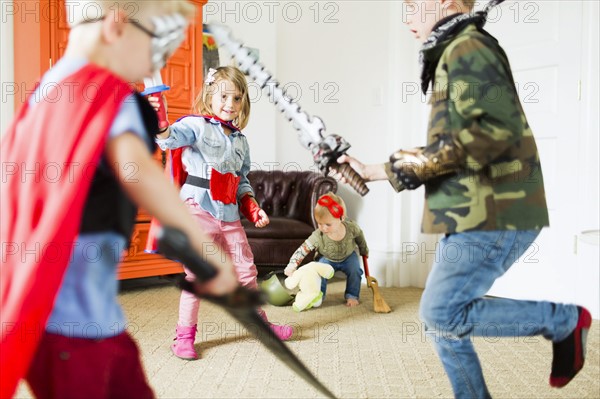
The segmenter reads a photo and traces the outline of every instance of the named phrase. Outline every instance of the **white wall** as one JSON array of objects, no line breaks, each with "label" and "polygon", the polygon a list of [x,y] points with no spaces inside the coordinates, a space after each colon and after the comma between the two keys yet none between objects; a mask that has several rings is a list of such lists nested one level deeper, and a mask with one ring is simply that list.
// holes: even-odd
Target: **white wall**
[{"label": "white wall", "polygon": [[[325,120],[328,133],[339,133],[353,145],[349,152],[366,163],[385,161],[393,150],[423,144],[425,137],[425,123],[428,111],[423,98],[418,92],[418,44],[403,25],[402,1],[293,2],[287,1],[269,9],[266,2],[250,2],[253,6],[239,6],[240,22],[236,25],[229,14],[227,23],[233,27],[235,34],[249,45],[261,49],[261,59],[283,85],[288,85],[304,110]],[[369,194],[363,199],[346,187],[341,187],[340,192],[348,204],[350,217],[355,218],[363,228],[371,248],[371,269],[382,285],[406,286],[423,286],[432,259],[437,237],[420,235],[419,231],[423,198],[422,190],[395,195],[385,183],[373,183]],[[595,115],[598,105],[597,51],[592,38],[597,37],[597,3],[585,2],[587,17],[584,28],[587,35],[584,53],[588,55],[581,62],[584,79],[582,120],[583,130],[580,139],[580,186],[582,190],[574,221],[581,230],[598,228],[598,184],[598,135],[598,121]],[[262,164],[275,160],[278,168],[314,169],[310,155],[297,141],[297,132],[267,104],[263,108],[255,107],[252,117],[258,126],[267,126],[254,137],[261,143],[258,147],[251,142],[254,160]],[[517,43],[523,39],[504,31],[502,41],[510,55],[510,43]],[[261,8],[263,20],[248,22],[255,7]],[[264,146],[263,137],[274,142],[274,152]],[[273,61],[267,59],[265,49],[275,52]],[[229,2],[219,2],[223,12]],[[580,21],[570,21],[574,27]],[[275,126],[269,118],[275,116]],[[518,9],[524,13],[532,9]]]},{"label": "white wall", "polygon": [[[416,143],[417,130],[411,128],[413,122],[411,102],[401,95],[402,83],[413,82],[416,68],[416,49],[407,29],[402,26],[400,2],[378,1],[359,1],[355,2],[321,2],[318,17],[315,13],[315,2],[301,3],[304,17],[296,23],[284,21],[278,25],[278,77],[281,82],[291,82],[302,91],[298,102],[308,113],[320,116],[326,124],[327,134],[336,133],[344,137],[352,146],[348,152],[366,163],[380,163],[386,160],[394,149]],[[358,222],[364,230],[370,249],[370,268],[381,284],[411,285],[409,269],[399,267],[403,227],[411,226],[410,231],[419,231],[419,225],[402,219],[401,204],[411,196],[396,196],[386,182],[370,184],[371,192],[363,198],[346,186],[341,186],[339,192],[346,201],[350,217]],[[277,121],[278,132],[277,157],[284,165],[291,163],[300,164],[304,169],[313,168],[310,153],[299,146],[296,131],[280,116]],[[406,59],[400,54],[410,54]]]},{"label": "white wall", "polygon": [[[276,44],[277,40],[275,12],[271,6],[262,2],[218,1],[210,1],[203,7],[203,14],[204,22],[217,23],[233,27],[233,36],[237,39],[242,41],[246,46],[258,49],[261,61],[266,65],[272,73],[276,73],[277,57]],[[252,105],[249,124],[244,130],[250,145],[253,165],[253,169],[273,169],[276,151],[276,112],[274,107],[270,104],[266,95],[260,92],[251,82],[249,86]],[[224,50],[220,50],[220,60],[222,65],[232,65],[231,55]]]},{"label": "white wall", "polygon": [[[415,118],[414,113],[419,111],[423,101],[418,91],[417,44],[402,22],[402,3],[393,1],[301,2],[225,2],[208,3],[204,10],[206,21],[230,25],[234,35],[247,46],[259,49],[261,61],[309,114],[321,116],[327,126],[326,134],[336,133],[342,135],[352,146],[349,152],[367,164],[384,162],[394,149],[422,144],[424,140],[424,118]],[[347,202],[350,217],[357,220],[365,232],[371,250],[370,265],[372,274],[378,278],[381,285],[423,286],[427,271],[419,258],[402,260],[403,242],[423,242],[419,234],[422,199],[422,191],[396,195],[385,182],[372,184],[370,193],[364,199],[343,185],[338,191]],[[314,170],[311,154],[299,144],[296,130],[281,116],[263,95],[253,106],[250,125],[245,131],[250,142],[253,161],[257,167],[266,168]],[[230,55],[223,53],[222,64]]]},{"label": "white wall", "polygon": [[0,17],[0,79],[1,85],[0,92],[2,97],[0,100],[0,135],[4,134],[9,124],[13,117],[14,99],[12,95],[7,95],[6,90],[14,80],[14,66],[13,35],[13,18],[12,13],[6,12],[4,1],[2,1],[2,13]]},{"label": "white wall", "polygon": [[591,2],[583,1],[583,48],[581,62],[581,91],[582,111],[580,117],[582,122],[579,148],[580,152],[579,161],[580,168],[582,172],[579,176],[581,190],[579,194],[583,206],[578,208],[578,226],[580,231],[598,229],[598,223],[600,219],[599,194],[600,168],[598,153],[600,146],[599,138],[600,127],[598,113],[600,108],[599,93],[600,83],[598,73],[600,69],[600,52],[598,48],[598,40],[600,33],[598,22],[600,18],[600,6],[598,2]]},{"label": "white wall", "polygon": [[598,153],[600,146],[600,127],[598,113],[600,107],[599,94],[600,83],[598,75],[600,68],[600,53],[597,43],[600,32],[598,24],[600,17],[600,4],[596,2],[583,2],[583,49],[581,62],[582,70],[581,80],[582,84],[581,92],[582,110],[580,118],[582,122],[579,147],[579,168],[582,172],[578,177],[579,185],[576,230],[579,232],[575,248],[577,263],[575,267],[574,281],[577,292],[576,298],[577,302],[588,307],[594,318],[600,318],[600,255],[599,248],[600,242],[599,229],[600,217],[599,200],[600,196],[599,177],[600,167]]}]

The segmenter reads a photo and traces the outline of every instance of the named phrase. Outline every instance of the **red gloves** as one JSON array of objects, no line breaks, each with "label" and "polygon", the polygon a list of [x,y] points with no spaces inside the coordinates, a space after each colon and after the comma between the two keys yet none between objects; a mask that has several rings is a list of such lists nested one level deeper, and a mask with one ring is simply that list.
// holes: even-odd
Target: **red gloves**
[{"label": "red gloves", "polygon": [[261,209],[256,200],[253,196],[248,193],[241,198],[241,204],[240,209],[243,215],[252,223],[256,223],[260,218],[258,214]]}]

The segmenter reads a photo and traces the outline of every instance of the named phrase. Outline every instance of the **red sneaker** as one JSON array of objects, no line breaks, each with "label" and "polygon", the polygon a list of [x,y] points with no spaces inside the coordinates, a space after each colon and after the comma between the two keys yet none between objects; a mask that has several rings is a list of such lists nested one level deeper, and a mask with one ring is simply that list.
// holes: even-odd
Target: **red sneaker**
[{"label": "red sneaker", "polygon": [[585,359],[587,335],[592,322],[591,315],[587,309],[578,306],[579,317],[577,325],[571,334],[565,339],[557,343],[553,343],[553,354],[552,369],[549,381],[550,386],[559,388],[563,387],[569,383],[583,367]]}]

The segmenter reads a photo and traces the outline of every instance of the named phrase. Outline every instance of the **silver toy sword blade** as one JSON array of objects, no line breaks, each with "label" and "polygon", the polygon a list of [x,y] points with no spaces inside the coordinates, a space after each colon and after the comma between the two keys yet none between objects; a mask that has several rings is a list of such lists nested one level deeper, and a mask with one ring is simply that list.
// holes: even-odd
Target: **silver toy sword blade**
[{"label": "silver toy sword blade", "polygon": [[324,122],[317,116],[312,116],[301,110],[299,104],[286,96],[279,83],[273,76],[257,59],[252,56],[250,50],[231,36],[229,28],[221,25],[209,23],[207,27],[217,43],[228,51],[236,62],[240,70],[251,78],[262,89],[266,91],[272,102],[292,124],[295,129],[299,131],[298,137],[302,145],[311,151],[315,163],[324,174],[334,171],[342,175],[351,186],[361,195],[365,195],[369,190],[361,176],[347,164],[338,164],[336,159],[345,153],[351,145],[338,135],[332,135],[324,136],[325,126]]},{"label": "silver toy sword blade", "polygon": [[238,67],[242,72],[250,77],[262,89],[266,90],[271,100],[300,133],[299,138],[302,145],[309,149],[323,140],[322,132],[326,129],[323,121],[317,117],[311,117],[305,112],[301,111],[300,106],[286,95],[280,87],[279,82],[254,58],[250,55],[250,51],[239,42],[233,39],[228,28],[224,26],[213,24],[208,24],[208,29],[211,33],[218,44],[226,49],[238,63]]}]

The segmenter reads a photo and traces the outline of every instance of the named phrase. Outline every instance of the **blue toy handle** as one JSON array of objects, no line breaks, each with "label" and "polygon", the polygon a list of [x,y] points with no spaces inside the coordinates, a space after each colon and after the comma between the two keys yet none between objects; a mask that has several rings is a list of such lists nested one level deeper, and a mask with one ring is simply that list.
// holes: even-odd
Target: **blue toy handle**
[{"label": "blue toy handle", "polygon": [[145,88],[145,90],[139,94],[145,96],[157,93],[171,89],[169,88],[171,87],[166,85],[163,84],[159,85]]},{"label": "blue toy handle", "polygon": [[159,103],[159,107],[157,110],[158,126],[161,131],[169,126],[169,122],[167,118],[166,110],[163,99],[162,92],[171,89],[166,85],[162,84],[160,85],[152,86],[147,88],[139,94],[146,96],[153,97],[157,99]]}]

